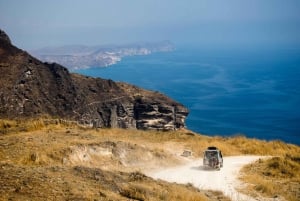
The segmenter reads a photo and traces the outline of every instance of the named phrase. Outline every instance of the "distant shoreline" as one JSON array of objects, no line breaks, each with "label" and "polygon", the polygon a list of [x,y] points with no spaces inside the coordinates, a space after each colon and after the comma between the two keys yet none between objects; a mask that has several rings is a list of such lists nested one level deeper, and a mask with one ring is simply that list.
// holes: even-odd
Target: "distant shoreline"
[{"label": "distant shoreline", "polygon": [[170,41],[160,41],[162,42],[148,43],[141,43],[131,44],[119,46],[85,46],[77,45],[47,48],[40,49],[31,51],[31,55],[32,54],[39,59],[45,62],[54,63],[58,63],[66,67],[70,70],[87,69],[93,67],[107,67],[115,64],[121,61],[123,57],[142,55],[148,55],[157,52],[168,52],[176,50],[174,46]]}]

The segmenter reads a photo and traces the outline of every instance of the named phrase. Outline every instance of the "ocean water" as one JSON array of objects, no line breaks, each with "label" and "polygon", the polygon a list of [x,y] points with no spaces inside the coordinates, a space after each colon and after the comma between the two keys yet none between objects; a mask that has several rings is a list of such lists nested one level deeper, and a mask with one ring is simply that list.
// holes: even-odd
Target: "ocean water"
[{"label": "ocean water", "polygon": [[257,51],[223,50],[202,50],[195,48],[180,48],[174,52],[156,53],[151,55],[127,57],[117,64],[106,68],[93,68],[81,70],[75,72],[90,76],[104,78],[131,83],[144,88],[161,92],[184,104],[191,111],[186,121],[188,129],[207,135],[216,135],[227,136],[241,134],[251,137],[268,140],[279,140],[300,145],[300,50],[261,50]]}]

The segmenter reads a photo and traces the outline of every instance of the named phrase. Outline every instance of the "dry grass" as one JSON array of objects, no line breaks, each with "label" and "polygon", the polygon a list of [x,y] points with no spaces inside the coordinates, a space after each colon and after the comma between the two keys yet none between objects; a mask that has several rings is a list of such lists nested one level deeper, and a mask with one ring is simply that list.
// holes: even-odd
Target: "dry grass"
[{"label": "dry grass", "polygon": [[[163,144],[158,139],[163,139],[167,143],[170,139],[177,140],[180,134],[174,132],[170,133],[147,132],[143,131],[115,129],[86,129],[73,125],[68,125],[59,122],[47,123],[43,120],[33,120],[29,122],[22,122],[2,120],[5,131],[0,137],[0,200],[154,200],[193,200],[197,201],[214,200],[217,196],[223,201],[229,200],[218,193],[213,192],[208,195],[192,187],[153,180],[140,173],[131,171],[139,170],[139,167],[155,165],[169,165],[176,162],[176,158],[164,150]],[[135,160],[141,162],[141,166],[137,163],[129,163]],[[152,160],[144,160],[146,154]],[[109,155],[104,155],[110,150]],[[161,138],[160,135],[166,135]]]},{"label": "dry grass", "polygon": [[[34,119],[29,121],[22,121],[0,120],[0,133],[3,133],[7,140],[11,139],[11,145],[23,139],[27,140],[26,145],[19,148],[21,153],[26,153],[30,150],[37,150],[39,163],[47,162],[44,155],[50,156],[50,159],[55,159],[69,151],[67,148],[76,145],[85,145],[97,142],[115,142],[120,141],[143,146],[151,147],[152,151],[157,154],[165,154],[162,152],[170,151],[175,152],[179,155],[186,149],[191,150],[195,157],[202,156],[202,152],[209,146],[216,146],[221,149],[224,156],[245,154],[254,155],[283,156],[287,155],[296,156],[300,151],[299,146],[284,143],[280,141],[265,141],[254,139],[250,139],[240,135],[231,137],[210,137],[194,133],[187,130],[171,131],[167,132],[157,131],[147,131],[124,129],[89,129],[80,127],[73,122],[69,122],[60,120],[38,119]],[[28,161],[32,158],[29,152]],[[15,145],[20,147],[20,144]]]},{"label": "dry grass", "polygon": [[287,200],[291,201],[295,201],[300,200],[300,153],[298,153],[298,156],[293,156],[289,155],[277,157],[267,158],[269,159],[260,160],[252,164],[245,166],[242,171],[244,176],[241,178],[249,184],[247,190],[251,192],[255,196],[261,195],[273,198],[278,196],[283,197]]},{"label": "dry grass", "polygon": [[0,122],[0,132],[1,134],[5,134],[11,132],[13,132],[17,127],[18,126],[16,121],[10,120],[1,119]]},{"label": "dry grass", "polygon": [[271,155],[282,156],[288,154],[294,155],[299,152],[299,147],[294,145],[284,143],[280,141],[266,141],[254,139],[249,139],[242,135],[227,137],[222,137],[218,136],[214,137],[210,137],[191,132],[191,131],[183,129],[178,131],[160,132],[162,131],[148,131],[117,129],[86,129],[79,125],[75,122],[58,119],[40,118],[41,119],[19,120],[10,120],[0,119],[0,134],[5,134],[23,132],[30,132],[42,130],[60,129],[69,128],[75,128],[84,131],[88,130],[90,134],[101,136],[108,139],[115,138],[120,138],[127,141],[137,141],[141,142],[145,141],[154,143],[163,142],[173,142],[177,143],[179,142],[183,144],[185,148],[190,149],[195,152],[197,156],[202,154],[202,152],[206,147],[211,145],[219,147],[225,155],[251,154],[256,155]]},{"label": "dry grass", "polygon": [[[197,189],[190,185],[185,185],[184,187],[175,183],[171,184],[164,182],[159,183],[161,184],[155,185],[149,185],[149,179],[144,176],[141,173],[135,172],[130,174],[131,181],[122,186],[121,191],[121,195],[131,199],[138,200],[163,200],[167,201],[169,200],[180,201],[184,200],[197,201],[204,201],[209,199]],[[149,195],[151,195],[152,193],[153,199],[149,199]],[[221,200],[229,200],[223,196]],[[200,193],[193,193],[198,192]]]},{"label": "dry grass", "polygon": [[[181,153],[186,149],[191,150],[194,157],[202,156],[202,152],[209,146],[216,146],[221,149],[225,156],[242,154],[275,156],[278,158],[258,162],[248,167],[243,171],[247,174],[244,178],[250,185],[250,192],[271,196],[277,195],[282,196],[289,200],[299,200],[299,159],[300,147],[278,141],[263,141],[255,139],[249,139],[244,136],[224,137],[210,137],[194,133],[188,130],[168,131],[170,132],[115,129],[89,129],[81,127],[72,122],[43,118],[28,120],[0,120],[0,166],[0,186],[4,186],[0,191],[0,199],[15,198],[12,200],[39,200],[43,198],[59,200],[126,200],[130,199],[143,200],[215,200],[220,196],[222,201],[227,199],[216,193],[199,192],[191,186],[176,185],[160,181],[155,181],[140,174],[133,178],[133,171],[139,171],[143,167],[153,168],[178,163]],[[98,173],[104,176],[105,183],[100,183],[99,179],[95,179]],[[292,194],[285,189],[294,189]],[[278,189],[278,185],[287,187]],[[34,192],[37,197],[30,197]]]},{"label": "dry grass", "polygon": [[[86,201],[102,200],[106,201],[113,200],[127,201],[128,200],[180,200],[203,201],[213,200],[202,192],[194,188],[182,185],[168,183],[161,181],[156,181],[139,173],[129,173],[104,171],[100,169],[80,166],[70,167],[55,166],[51,167],[23,167],[0,163],[0,200],[30,200],[34,201],[43,200],[88,200]],[[222,201],[228,201],[225,197]]]},{"label": "dry grass", "polygon": [[78,125],[74,122],[60,119],[50,119],[45,117],[45,118],[25,119],[12,120],[4,119],[0,119],[0,134],[6,134],[19,132],[23,132],[34,131],[43,129],[48,128],[59,128],[68,126],[68,127],[72,126],[74,127]]},{"label": "dry grass", "polygon": [[201,156],[203,151],[209,146],[216,146],[222,150],[223,154],[228,156],[233,155],[264,155],[283,156],[287,154],[295,155],[300,152],[299,146],[291,144],[287,144],[283,142],[279,141],[266,141],[255,139],[251,139],[241,135],[229,137],[219,137],[221,136],[211,137],[207,136],[191,132],[191,131],[183,129],[182,130],[165,132],[159,131],[145,131],[135,130],[113,129],[103,129],[99,130],[95,130],[91,133],[101,135],[105,138],[110,139],[118,139],[131,142],[148,143],[153,143],[153,146],[159,145],[161,148],[165,148],[166,145],[172,143],[176,144],[176,146],[191,150],[196,157]]}]

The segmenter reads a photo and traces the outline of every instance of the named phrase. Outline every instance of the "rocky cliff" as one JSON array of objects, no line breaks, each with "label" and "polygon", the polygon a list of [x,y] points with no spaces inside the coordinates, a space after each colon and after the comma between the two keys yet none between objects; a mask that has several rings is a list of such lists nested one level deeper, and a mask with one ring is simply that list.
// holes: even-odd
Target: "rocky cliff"
[{"label": "rocky cliff", "polygon": [[93,78],[71,73],[64,67],[55,63],[44,63],[33,57],[26,52],[12,45],[9,38],[4,32],[0,30],[0,118],[22,118],[44,116],[44,115],[59,118],[78,121],[79,123],[95,127],[112,127],[127,128],[148,129],[169,130],[184,127],[185,123],[185,119],[188,114],[188,110],[181,104],[173,100],[158,92],[148,91],[129,84],[116,82],[98,78]]}]

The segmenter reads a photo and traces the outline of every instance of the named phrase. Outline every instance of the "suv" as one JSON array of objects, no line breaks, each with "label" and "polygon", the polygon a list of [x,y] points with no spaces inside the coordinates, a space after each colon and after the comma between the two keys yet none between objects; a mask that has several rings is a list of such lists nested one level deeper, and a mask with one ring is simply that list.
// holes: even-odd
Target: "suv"
[{"label": "suv", "polygon": [[223,159],[221,151],[216,147],[209,147],[204,151],[203,162],[203,166],[206,168],[212,168],[220,170],[221,167],[223,167]]}]

